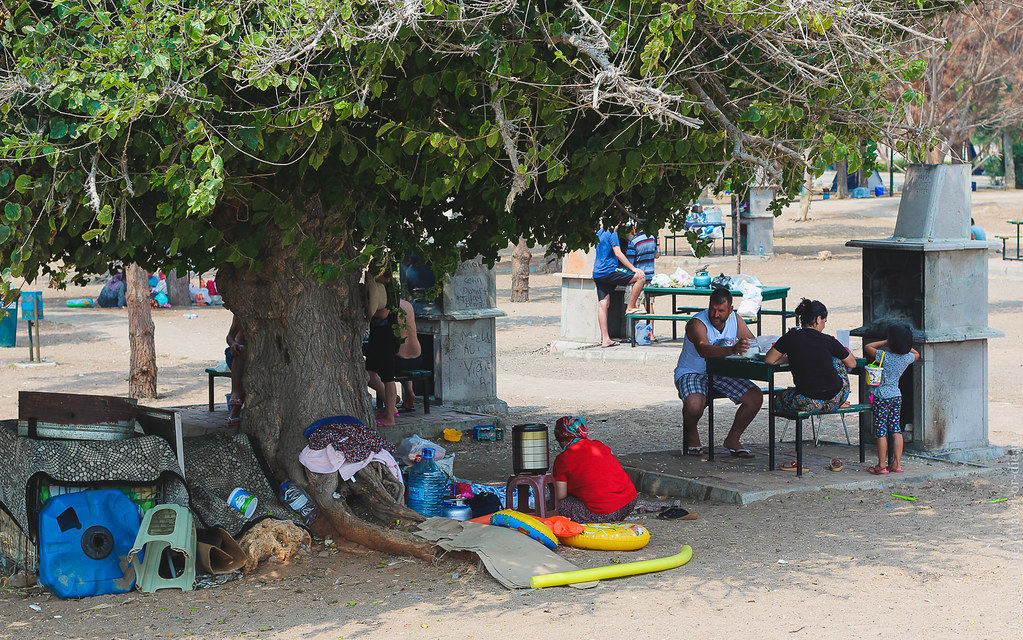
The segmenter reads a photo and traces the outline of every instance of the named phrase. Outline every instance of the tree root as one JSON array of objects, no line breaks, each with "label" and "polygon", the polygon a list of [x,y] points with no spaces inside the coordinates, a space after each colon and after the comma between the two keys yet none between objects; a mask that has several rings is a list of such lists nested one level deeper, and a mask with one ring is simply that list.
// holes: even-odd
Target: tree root
[{"label": "tree root", "polygon": [[318,493],[315,497],[321,507],[332,507],[324,509],[324,513],[339,535],[350,542],[383,552],[398,555],[412,556],[427,561],[433,561],[437,554],[437,547],[432,543],[405,532],[396,530],[389,530],[359,518],[350,511],[344,497],[336,499],[330,494]]}]

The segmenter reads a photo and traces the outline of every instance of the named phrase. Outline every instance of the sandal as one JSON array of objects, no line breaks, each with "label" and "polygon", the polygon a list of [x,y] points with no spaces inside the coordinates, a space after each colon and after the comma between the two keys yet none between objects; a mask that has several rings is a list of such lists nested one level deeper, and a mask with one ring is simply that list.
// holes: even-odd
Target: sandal
[{"label": "sandal", "polygon": [[227,420],[226,427],[234,429],[240,427],[240,417],[229,417]]},{"label": "sandal", "polygon": [[[794,459],[790,462],[779,466],[779,469],[784,470],[789,470],[793,471],[797,470],[797,463]],[[810,470],[804,467],[801,471],[803,472],[807,472]]]},{"label": "sandal", "polygon": [[876,465],[867,468],[868,472],[875,475],[885,475],[889,473],[889,470],[884,466]]},{"label": "sandal", "polygon": [[704,455],[705,452],[703,446],[686,446],[685,449],[685,455]]},{"label": "sandal", "polygon": [[891,473],[903,473],[904,469],[900,467],[895,469],[892,465],[888,465],[890,466],[887,466],[887,470]]},{"label": "sandal", "polygon": [[835,472],[840,471],[844,468],[844,463],[840,459],[836,458],[831,458],[828,469]]},{"label": "sandal", "polygon": [[659,512],[656,517],[660,519],[673,520],[694,520],[698,518],[698,513],[690,512],[685,509],[677,507],[668,507]]},{"label": "sandal", "polygon": [[753,453],[748,449],[744,448],[734,449],[729,448],[727,449],[731,456],[743,459],[750,459],[755,457]]}]

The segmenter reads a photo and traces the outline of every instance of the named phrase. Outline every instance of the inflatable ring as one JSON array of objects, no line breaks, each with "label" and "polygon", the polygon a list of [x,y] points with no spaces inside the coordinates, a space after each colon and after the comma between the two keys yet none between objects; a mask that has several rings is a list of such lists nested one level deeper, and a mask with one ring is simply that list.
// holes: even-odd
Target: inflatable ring
[{"label": "inflatable ring", "polygon": [[631,551],[639,549],[647,545],[650,539],[650,531],[638,524],[615,523],[594,523],[592,524],[585,524],[583,533],[570,537],[560,539],[561,543],[572,547],[599,550]]},{"label": "inflatable ring", "polygon": [[508,509],[494,513],[490,518],[490,524],[515,529],[527,535],[531,538],[543,544],[551,550],[557,550],[558,539],[546,525],[533,516]]}]

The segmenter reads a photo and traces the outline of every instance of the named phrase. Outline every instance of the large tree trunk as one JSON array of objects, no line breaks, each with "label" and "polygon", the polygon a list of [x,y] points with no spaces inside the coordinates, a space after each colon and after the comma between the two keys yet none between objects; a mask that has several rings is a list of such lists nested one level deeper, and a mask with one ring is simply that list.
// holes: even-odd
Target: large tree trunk
[{"label": "large tree trunk", "polygon": [[[322,283],[308,275],[293,245],[283,246],[279,234],[269,231],[260,256],[263,270],[256,272],[225,265],[218,270],[217,283],[226,305],[240,319],[245,331],[248,358],[242,383],[246,399],[242,429],[257,438],[274,474],[281,480],[287,478],[309,490],[338,534],[346,539],[380,551],[429,559],[434,557],[434,545],[403,531],[388,529],[363,519],[351,510],[351,502],[356,502],[378,519],[389,524],[423,521],[422,516],[402,505],[402,486],[376,462],[358,473],[356,484],[341,482],[338,474],[317,474],[307,471],[297,458],[307,441],[302,432],[309,424],[323,417],[352,414],[372,426],[373,413],[367,390],[368,378],[362,354],[362,338],[366,325],[359,273],[350,273],[333,282]],[[352,246],[321,230],[322,209],[316,199],[308,204],[300,226],[305,234],[343,247],[333,259],[354,264]]]},{"label": "large tree trunk", "polygon": [[1014,159],[1012,143],[1012,137],[1008,128],[1002,130],[1002,143],[1004,167],[1005,179],[1004,184],[1006,189],[1012,190],[1016,189],[1016,180]]},{"label": "large tree trunk", "polygon": [[512,254],[511,287],[510,302],[527,302],[529,298],[529,285],[530,263],[532,255],[528,248],[526,239],[521,236]]},{"label": "large tree trunk", "polygon": [[836,181],[837,192],[835,196],[839,199],[844,199],[849,198],[850,193],[848,187],[848,173],[847,171],[848,163],[846,159],[836,163],[837,176]]},{"label": "large tree trunk", "polygon": [[138,265],[133,263],[126,268],[126,302],[129,324],[130,363],[129,384],[129,398],[157,398],[157,371],[155,347],[155,327],[151,316],[150,293],[147,272]]},{"label": "large tree trunk", "polygon": [[184,306],[189,306],[191,303],[191,296],[189,290],[189,283],[186,277],[177,278],[176,269],[167,274],[166,282],[167,286],[167,293],[170,305],[175,307]]}]

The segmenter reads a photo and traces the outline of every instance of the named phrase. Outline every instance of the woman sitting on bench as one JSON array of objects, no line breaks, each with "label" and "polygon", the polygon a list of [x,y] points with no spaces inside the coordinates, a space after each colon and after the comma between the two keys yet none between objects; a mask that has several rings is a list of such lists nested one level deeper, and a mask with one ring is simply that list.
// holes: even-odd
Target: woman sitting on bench
[{"label": "woman sitting on bench", "polygon": [[845,404],[849,395],[848,369],[856,366],[855,356],[834,337],[823,333],[828,315],[826,307],[821,302],[804,298],[795,309],[797,328],[782,336],[767,353],[763,361],[768,364],[789,363],[795,387],[789,388],[775,395],[775,411],[789,413],[799,411],[829,412]]}]

